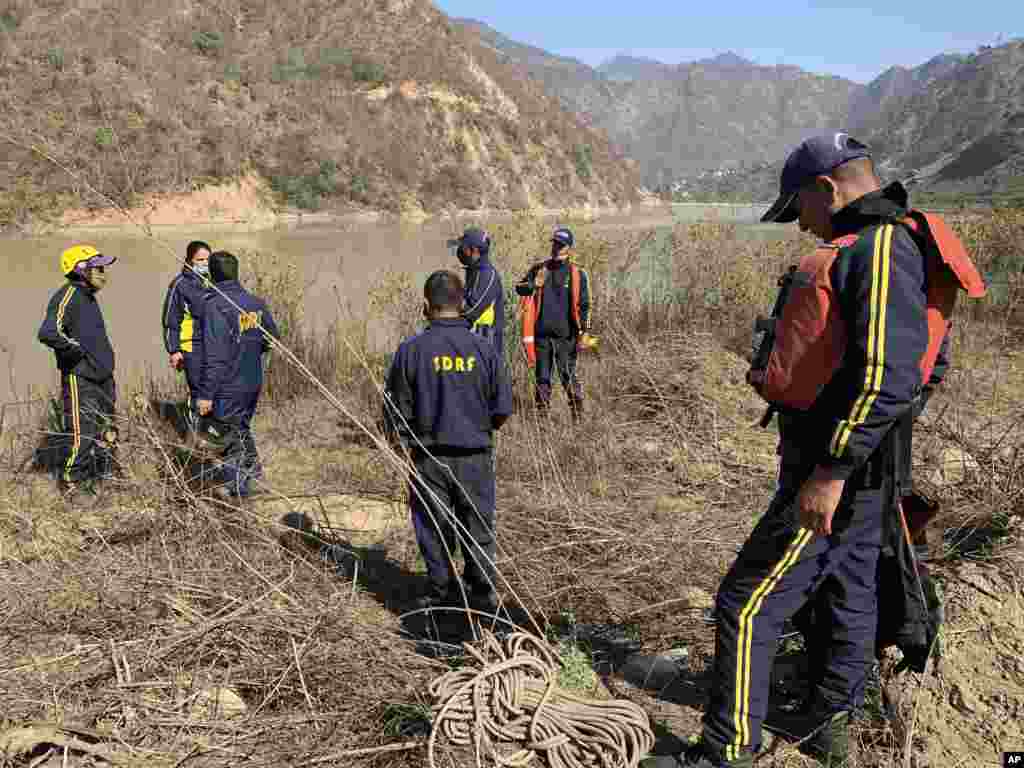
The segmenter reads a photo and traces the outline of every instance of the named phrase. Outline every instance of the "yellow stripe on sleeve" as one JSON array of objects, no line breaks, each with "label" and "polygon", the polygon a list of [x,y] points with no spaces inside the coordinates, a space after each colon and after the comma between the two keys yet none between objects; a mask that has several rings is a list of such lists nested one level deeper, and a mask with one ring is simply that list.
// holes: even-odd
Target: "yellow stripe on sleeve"
[{"label": "yellow stripe on sleeve", "polygon": [[840,422],[835,431],[830,446],[830,452],[834,458],[842,458],[853,430],[866,420],[881,388],[885,361],[886,322],[893,227],[887,224],[876,232],[872,262],[872,282],[869,311],[869,324],[867,344],[867,362],[863,389],[855,401],[848,417]]}]

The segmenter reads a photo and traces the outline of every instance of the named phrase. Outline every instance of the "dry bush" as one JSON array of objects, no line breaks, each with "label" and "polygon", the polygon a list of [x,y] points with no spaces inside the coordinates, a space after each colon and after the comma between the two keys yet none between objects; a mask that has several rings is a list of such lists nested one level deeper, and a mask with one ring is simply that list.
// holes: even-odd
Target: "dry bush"
[{"label": "dry bush", "polygon": [[[304,310],[306,285],[302,281],[298,266],[274,254],[252,250],[242,250],[237,254],[240,262],[240,276],[247,290],[266,301],[277,325],[281,340],[306,366],[315,376],[330,385],[337,385],[339,350],[338,323],[329,326],[326,332],[314,333],[305,321]],[[268,359],[265,392],[267,399],[284,401],[313,393],[316,388],[305,375],[281,355],[272,351]],[[358,336],[352,340],[358,343]]]},{"label": "dry bush", "polygon": [[[380,744],[388,701],[412,702],[441,667],[420,655],[380,617],[386,614],[337,578],[334,568],[301,551],[282,546],[283,525],[260,516],[255,508],[235,509],[196,499],[181,478],[182,451],[174,435],[143,406],[121,420],[123,477],[109,481],[107,503],[94,512],[63,513],[51,490],[32,478],[0,483],[0,530],[4,537],[4,627],[5,667],[0,689],[4,723],[52,722],[86,728],[121,756],[157,766],[197,760],[204,765],[278,765]],[[19,446],[23,452],[33,443],[33,431],[24,430]],[[367,675],[373,678],[373,697],[367,698]],[[359,759],[338,757],[345,764],[360,765]],[[146,402],[141,391],[129,401]]]},{"label": "dry bush", "polygon": [[[279,542],[276,521],[196,502],[183,493],[175,438],[143,412],[126,416],[123,429],[128,470],[112,505],[84,516],[61,511],[48,484],[19,469],[44,416],[38,411],[4,426],[7,467],[0,483],[0,531],[7,588],[0,597],[7,664],[0,685],[0,707],[9,721],[58,720],[94,728],[153,764],[199,758],[205,764],[301,762],[398,740],[392,729],[396,713],[422,707],[426,683],[441,669],[402,640],[389,595],[405,586],[387,583],[390,574],[418,574],[413,536],[405,529],[386,541],[385,575],[373,592],[365,579],[354,584]],[[775,432],[755,427],[764,405],[744,385],[743,339],[756,313],[768,310],[777,275],[807,244],[796,239],[762,242],[744,239],[729,226],[708,223],[624,236],[566,218],[577,234],[579,261],[590,269],[601,353],[581,359],[587,418],[574,427],[560,393],[546,422],[532,408],[532,377],[521,359],[512,311],[507,336],[518,410],[497,440],[499,569],[540,623],[615,624],[655,651],[685,643],[696,674],[713,655],[712,631],[698,617],[772,492],[775,481]],[[938,569],[966,556],[1015,569],[1019,564],[1013,523],[1022,513],[1019,329],[999,299],[986,312],[964,311],[955,335],[954,372],[930,405],[917,433],[916,474],[946,505],[933,531],[945,534]],[[324,417],[331,411],[276,359],[271,364],[272,407],[263,409],[256,425],[272,493],[357,493],[366,498],[398,499],[403,481],[385,453],[365,445],[348,419]],[[417,328],[420,289],[407,274],[384,273],[371,296],[371,312],[323,335],[303,334],[302,287],[288,267],[267,255],[246,253],[243,261],[248,287],[265,297],[284,321],[288,344],[340,395],[340,401],[373,432],[385,358],[370,352],[368,324],[385,318],[388,345]],[[510,287],[528,265],[544,257],[551,223],[523,216],[490,227],[497,261]],[[870,757],[857,768],[891,768],[904,760],[889,728],[874,718],[858,727]],[[1018,224],[1011,218],[970,230],[981,262],[1003,252]],[[196,704],[224,687],[241,697],[247,712],[234,717]],[[337,759],[349,765],[421,765],[423,751]],[[963,471],[930,479],[954,447],[965,457]]]},{"label": "dry bush", "polygon": [[[548,144],[552,159],[579,142],[593,147],[591,197],[604,203],[632,199],[640,182],[634,171],[609,152],[607,141],[566,113],[536,85],[516,75],[476,40],[452,29],[444,16],[425,0],[410,3],[396,16],[385,3],[339,2],[327,5],[312,1],[194,4],[180,0],[162,4],[122,0],[95,5],[84,0],[61,0],[52,3],[11,3],[0,38],[0,69],[5,85],[0,91],[0,135],[16,139],[18,146],[5,145],[0,170],[0,226],[28,226],[35,220],[50,220],[70,205],[102,206],[61,169],[28,149],[37,145],[114,200],[127,206],[151,192],[187,191],[210,181],[227,180],[253,170],[280,182],[302,180],[326,161],[337,167],[337,185],[300,196],[281,195],[281,203],[316,208],[323,204],[368,205],[396,211],[402,194],[424,195],[420,203],[433,207],[443,202],[438,186],[453,185],[456,197],[469,205],[506,203],[503,179],[524,175],[537,197],[551,204],[571,202],[557,196],[557,174],[525,161],[525,140],[506,145],[521,161],[495,155],[484,166],[471,168],[451,149],[448,134],[475,126],[492,146],[506,140],[510,120]],[[393,96],[376,102],[366,96],[376,86],[394,87],[411,80],[426,88],[440,87],[464,99],[473,107]],[[488,76],[519,109],[520,117],[507,117],[488,84]]]},{"label": "dry bush", "polygon": [[[699,620],[737,548],[766,506],[775,485],[775,432],[755,427],[764,406],[742,382],[753,319],[770,308],[779,274],[814,244],[802,236],[766,242],[742,238],[732,226],[710,222],[624,237],[604,236],[584,222],[575,222],[580,262],[588,262],[595,287],[594,327],[603,340],[601,356],[580,361],[589,412],[583,427],[570,427],[567,408],[556,405],[552,423],[540,420],[532,405],[532,378],[520,355],[514,318],[506,335],[516,388],[517,413],[498,439],[500,568],[514,589],[544,619],[616,625],[652,649],[687,644],[696,665],[712,656],[711,633]],[[1024,512],[1021,474],[1019,397],[1024,389],[1017,364],[1020,330],[1014,319],[1012,295],[995,293],[983,302],[963,306],[954,337],[954,370],[922,419],[915,447],[915,472],[920,485],[944,504],[931,532],[938,576],[964,558],[981,558],[1013,568],[1018,561],[1014,524]],[[510,283],[542,256],[550,225],[525,216],[491,228],[497,261]],[[990,272],[1024,230],[1018,217],[1005,214],[964,234],[982,269]],[[868,745],[863,766],[893,766],[904,757],[877,711],[860,728],[858,737]]]},{"label": "dry bush", "polygon": [[[543,428],[533,411],[532,375],[520,351],[514,284],[528,266],[544,258],[551,223],[524,214],[490,226],[495,260],[504,273],[508,297],[507,354],[516,387],[518,415],[502,435],[501,467],[517,491],[514,506],[528,513],[538,507],[537,493],[567,510],[614,503],[631,505],[634,492],[649,506],[661,496],[686,496],[694,504],[687,473],[710,477],[732,492],[739,476],[768,495],[771,487],[771,435],[755,429],[741,436],[760,416],[760,403],[741,382],[754,317],[770,308],[778,275],[813,243],[803,237],[766,241],[742,238],[734,225],[711,222],[676,226],[670,232],[606,233],[584,220],[563,219],[577,233],[577,261],[589,271],[594,293],[593,328],[603,341],[602,358],[581,363],[591,413],[586,437]],[[979,494],[987,514],[975,527],[989,523],[994,510],[1016,509],[1014,427],[1005,414],[1016,393],[1013,380],[999,373],[1001,359],[1017,334],[1007,310],[1013,303],[999,296],[986,299],[987,310],[969,306],[958,322],[954,351],[954,374],[928,411],[943,417],[924,421],[918,446],[919,475],[926,479],[945,450],[958,446],[989,463],[985,489],[972,483],[968,494]],[[406,273],[386,272],[371,292],[368,314],[362,327],[350,326],[344,343],[309,340],[324,351],[319,376],[358,390],[361,413],[373,414],[386,360],[365,345],[367,322],[384,323],[383,350],[390,350],[422,324],[420,290]],[[964,232],[983,269],[1006,257],[1007,228],[1020,221],[1009,216]],[[292,292],[293,296],[276,300],[284,307],[301,305],[296,283],[267,283],[269,297]],[[965,513],[961,490],[945,489],[952,508]],[[669,585],[654,576],[658,570],[641,569],[637,583]],[[514,536],[524,558],[536,549],[531,537]],[[641,450],[645,471],[637,476],[630,450]],[[560,541],[556,525],[539,528],[538,535]],[[565,570],[577,568],[574,550],[566,549]],[[304,393],[300,386],[277,390],[282,398]],[[607,585],[591,584],[589,594],[607,594]],[[600,579],[590,567],[577,570],[588,579]],[[757,503],[741,516],[748,521],[759,511]],[[742,456],[745,441],[757,457]],[[306,338],[296,331],[291,343],[302,344]],[[983,390],[989,396],[984,408],[979,405]],[[540,573],[553,574],[546,559]],[[668,543],[663,556],[676,553]]]},{"label": "dry bush", "polygon": [[1024,299],[1024,263],[1018,239],[1024,227],[1024,210],[1018,209],[994,210],[990,215],[966,215],[952,222],[972,254],[978,267],[985,273],[989,286],[989,294],[983,301],[970,303],[965,309],[968,317],[990,319],[998,323],[1019,323],[1022,319],[1022,303]]}]

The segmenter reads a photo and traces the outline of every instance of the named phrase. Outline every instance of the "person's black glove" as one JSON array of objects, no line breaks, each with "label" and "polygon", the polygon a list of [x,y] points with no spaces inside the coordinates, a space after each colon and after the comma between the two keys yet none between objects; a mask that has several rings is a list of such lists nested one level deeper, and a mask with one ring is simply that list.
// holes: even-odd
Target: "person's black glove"
[{"label": "person's black glove", "polygon": [[78,365],[82,360],[86,358],[86,354],[79,345],[72,345],[63,355],[64,360],[69,369],[72,369]]},{"label": "person's black glove", "polygon": [[523,280],[515,286],[516,292],[519,296],[528,297],[533,295],[536,289],[535,283],[538,269],[535,267],[529,270]]}]

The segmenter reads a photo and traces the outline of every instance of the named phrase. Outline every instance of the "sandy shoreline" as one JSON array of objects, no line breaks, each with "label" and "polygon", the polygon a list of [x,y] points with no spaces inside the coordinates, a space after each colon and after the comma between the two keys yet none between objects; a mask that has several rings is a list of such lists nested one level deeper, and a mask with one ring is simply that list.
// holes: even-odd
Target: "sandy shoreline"
[{"label": "sandy shoreline", "polygon": [[[183,193],[156,193],[146,196],[142,204],[127,211],[112,205],[102,209],[74,209],[64,212],[58,221],[42,223],[27,230],[0,230],[0,238],[14,238],[100,234],[122,234],[136,232],[142,236],[190,227],[202,231],[251,232],[309,226],[345,227],[372,225],[427,225],[447,221],[462,222],[505,219],[524,212],[507,209],[448,210],[430,214],[418,208],[399,212],[368,210],[310,212],[279,209],[265,180],[253,174],[235,180]],[[616,207],[570,206],[563,208],[534,208],[527,211],[532,215],[548,218],[596,219],[604,217],[631,216],[671,220],[674,209],[696,206],[707,208],[750,208],[761,204],[670,204],[646,195],[635,203]]]},{"label": "sandy shoreline", "polygon": [[[201,230],[230,231],[259,231],[309,226],[340,227],[364,225],[427,225],[447,221],[472,221],[508,219],[524,212],[515,210],[489,209],[462,210],[413,216],[387,211],[316,212],[257,210],[252,215],[226,218],[183,216],[175,219],[162,218],[156,223],[134,208],[127,216],[115,210],[99,216],[84,216],[42,226],[28,232],[11,232],[10,235],[33,237],[60,234],[126,233],[133,231],[157,234],[191,227]],[[588,219],[635,214],[642,216],[671,216],[670,207],[662,205],[635,205],[631,206],[601,208],[529,209],[529,214],[545,218],[566,217],[576,219]]]}]

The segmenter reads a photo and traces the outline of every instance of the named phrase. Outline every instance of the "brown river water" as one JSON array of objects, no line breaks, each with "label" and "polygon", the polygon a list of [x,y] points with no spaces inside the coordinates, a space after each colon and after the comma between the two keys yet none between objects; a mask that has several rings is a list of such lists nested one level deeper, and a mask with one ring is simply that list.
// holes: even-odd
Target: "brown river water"
[{"label": "brown river water", "polygon": [[[455,234],[451,222],[422,224],[368,223],[337,225],[302,225],[276,229],[213,231],[201,228],[161,228],[150,237],[127,228],[42,237],[0,239],[5,269],[0,289],[0,403],[16,409],[15,403],[33,400],[58,387],[52,353],[35,339],[49,296],[63,284],[58,265],[60,251],[77,242],[92,243],[104,253],[117,256],[118,262],[108,269],[110,282],[99,296],[117,358],[117,377],[122,394],[149,377],[170,381],[174,374],[169,370],[162,342],[161,309],[167,285],[180,270],[185,248],[191,239],[203,239],[219,250],[259,249],[298,264],[308,286],[306,316],[325,325],[340,315],[339,297],[357,313],[365,310],[366,292],[383,270],[410,271],[419,281],[436,268],[459,266],[445,247],[445,240]],[[654,209],[641,215],[603,217],[596,222],[597,228],[638,229],[700,218],[703,209],[696,207]],[[717,218],[747,223],[761,210],[747,207],[714,211]],[[538,243],[538,254],[546,250],[546,243]],[[496,249],[500,266],[500,243]]]}]

